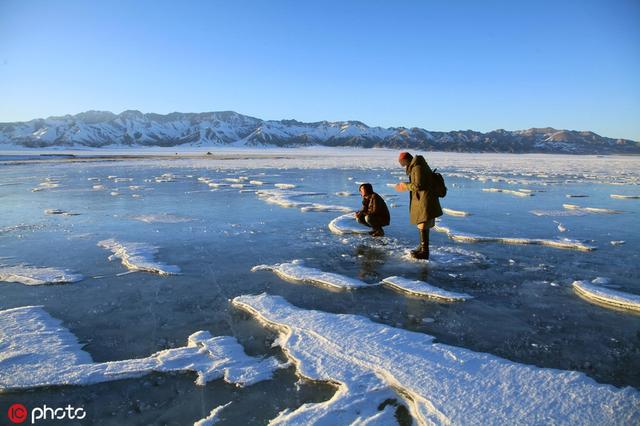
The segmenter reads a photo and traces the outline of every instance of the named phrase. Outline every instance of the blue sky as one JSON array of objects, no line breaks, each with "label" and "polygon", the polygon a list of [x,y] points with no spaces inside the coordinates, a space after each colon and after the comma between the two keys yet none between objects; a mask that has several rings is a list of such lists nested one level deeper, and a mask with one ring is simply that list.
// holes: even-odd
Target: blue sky
[{"label": "blue sky", "polygon": [[578,130],[592,130],[602,135],[640,140],[640,1],[372,1],[180,1],[61,1],[0,0],[0,122],[20,121],[93,109],[120,112],[127,109],[161,113],[231,110],[265,119],[293,118],[304,121],[353,119],[380,126],[417,126],[432,130],[510,130],[547,126]]}]

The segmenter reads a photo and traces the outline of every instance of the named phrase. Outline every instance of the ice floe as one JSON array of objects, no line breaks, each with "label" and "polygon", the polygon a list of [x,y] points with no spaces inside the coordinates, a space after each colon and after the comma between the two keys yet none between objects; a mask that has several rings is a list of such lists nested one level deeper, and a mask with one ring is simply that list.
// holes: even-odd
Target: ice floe
[{"label": "ice floe", "polygon": [[206,382],[222,378],[241,387],[272,378],[273,370],[284,367],[273,357],[263,359],[247,356],[235,337],[225,336],[212,337],[208,331],[199,331],[189,336],[187,346],[159,351],[146,358],[94,363],[90,355],[85,352],[75,336],[56,319],[51,316],[40,306],[27,306],[0,311],[0,366],[0,392],[45,386],[82,385],[139,377],[154,372],[193,371],[197,373],[196,384],[203,386]]},{"label": "ice floe", "polygon": [[434,342],[433,336],[382,325],[356,315],[334,314],[297,308],[281,297],[264,294],[255,296],[240,296],[233,299],[232,305],[249,313],[268,326],[280,331],[277,343],[295,364],[299,374],[307,379],[335,384],[338,389],[331,399],[317,403],[306,403],[296,409],[282,412],[269,424],[397,424],[394,414],[401,413],[397,406],[404,405],[417,424],[633,424],[640,416],[640,392],[630,387],[621,389],[597,383],[583,373],[542,368],[516,363],[492,355]]},{"label": "ice floe", "polygon": [[219,406],[218,406],[211,410],[210,414],[206,418],[199,420],[194,423],[194,426],[210,426],[216,424],[220,419],[220,413],[228,406],[233,402],[227,402],[229,403]]},{"label": "ice floe", "polygon": [[360,280],[333,273],[321,271],[321,270],[304,266],[302,260],[295,260],[288,263],[282,263],[271,265],[264,264],[255,266],[250,270],[253,272],[263,270],[268,270],[273,272],[285,280],[295,282],[305,282],[322,285],[333,289],[348,290],[373,286],[374,284],[368,284]]},{"label": "ice floe", "polygon": [[640,199],[640,195],[626,195],[614,194],[610,194],[610,197],[616,199]]},{"label": "ice floe", "polygon": [[533,196],[534,195],[532,192],[528,192],[512,190],[496,188],[483,188],[482,191],[485,192],[495,192],[504,193],[521,197]]},{"label": "ice floe", "polygon": [[69,212],[59,209],[46,209],[45,208],[44,213],[50,215],[58,215],[71,216],[75,216],[79,215],[79,213],[75,213]]},{"label": "ice floe", "polygon": [[447,215],[461,217],[469,216],[471,214],[470,213],[465,211],[457,210],[446,208],[442,208],[443,213]]},{"label": "ice floe", "polygon": [[605,208],[584,207],[572,204],[563,204],[563,208],[570,210],[575,210],[588,213],[603,214],[619,214],[624,213],[623,211]]},{"label": "ice floe", "polygon": [[277,183],[273,185],[275,186],[274,187],[281,189],[292,189],[296,187],[296,185],[295,184],[283,183]]},{"label": "ice floe", "polygon": [[317,203],[295,200],[294,198],[309,196],[314,196],[325,195],[324,193],[312,192],[285,191],[279,190],[257,190],[255,192],[257,196],[265,202],[287,208],[300,208],[303,212],[316,211],[352,211],[354,210],[344,206],[326,205]]},{"label": "ice floe", "polygon": [[348,234],[367,234],[372,230],[356,221],[353,213],[349,213],[340,216],[332,220],[328,225],[330,231],[334,233],[339,235]]},{"label": "ice floe", "polygon": [[536,209],[528,212],[536,216],[564,217],[571,216],[583,216],[587,213],[576,210],[545,210]]},{"label": "ice floe", "polygon": [[109,239],[98,242],[98,246],[109,250],[113,253],[108,259],[120,258],[124,266],[133,271],[143,271],[156,273],[163,275],[176,274],[180,272],[180,267],[173,265],[169,265],[153,260],[158,251],[157,247],[145,243],[133,242],[121,242],[114,239]]},{"label": "ice floe", "polygon": [[614,290],[600,286],[609,282],[596,279],[591,282],[585,280],[579,281],[577,280],[572,283],[572,285],[577,294],[578,294],[587,300],[598,304],[631,310],[640,312],[640,295],[637,295]]},{"label": "ice floe", "polygon": [[60,185],[59,180],[52,178],[45,178],[45,180],[32,189],[32,192],[36,192],[45,191],[43,190],[58,188]]},{"label": "ice floe", "polygon": [[8,266],[4,265],[0,265],[0,281],[21,283],[27,285],[35,285],[54,284],[71,283],[81,281],[84,277],[80,274],[64,269],[52,267],[38,267],[26,265]]},{"label": "ice floe", "polygon": [[174,182],[178,179],[177,178],[176,176],[170,173],[165,173],[160,176],[152,178],[157,183],[170,182]]},{"label": "ice floe", "polygon": [[613,240],[609,242],[611,243],[609,244],[616,246],[616,245],[620,245],[625,244],[625,241],[623,240]]},{"label": "ice floe", "polygon": [[595,250],[595,246],[590,245],[580,241],[569,239],[549,240],[551,239],[537,239],[518,237],[493,237],[483,236],[455,231],[439,222],[433,229],[438,232],[445,233],[451,239],[458,242],[477,243],[493,242],[505,244],[524,245],[540,245],[563,249],[573,249],[583,251],[590,251]]},{"label": "ice floe", "polygon": [[396,290],[412,295],[447,301],[463,301],[471,299],[473,297],[467,294],[448,291],[434,286],[425,282],[417,280],[412,280],[397,276],[392,276],[382,280],[383,285],[387,286]]},{"label": "ice floe", "polygon": [[557,221],[554,221],[554,223],[556,223],[558,231],[561,232],[566,232],[567,230],[567,228],[561,223]]}]

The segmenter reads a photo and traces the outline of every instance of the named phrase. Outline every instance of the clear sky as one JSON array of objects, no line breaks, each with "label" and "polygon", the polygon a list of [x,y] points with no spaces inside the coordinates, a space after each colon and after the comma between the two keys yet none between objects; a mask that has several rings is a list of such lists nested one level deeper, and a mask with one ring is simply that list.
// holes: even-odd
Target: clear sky
[{"label": "clear sky", "polygon": [[159,113],[231,110],[265,119],[293,118],[304,121],[353,119],[380,126],[417,126],[432,130],[510,130],[549,126],[575,130],[592,130],[602,135],[640,140],[640,1],[613,0],[591,1],[477,1],[303,1],[62,1],[0,0],[0,122],[18,121],[90,110],[108,110],[117,113],[130,109]]}]

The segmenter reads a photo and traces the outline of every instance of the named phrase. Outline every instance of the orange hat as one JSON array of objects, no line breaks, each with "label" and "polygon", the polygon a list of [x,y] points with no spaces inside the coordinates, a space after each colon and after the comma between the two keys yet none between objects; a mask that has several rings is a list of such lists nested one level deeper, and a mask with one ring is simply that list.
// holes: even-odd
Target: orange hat
[{"label": "orange hat", "polygon": [[402,161],[403,160],[412,158],[411,154],[407,152],[401,152],[399,155],[398,161]]}]

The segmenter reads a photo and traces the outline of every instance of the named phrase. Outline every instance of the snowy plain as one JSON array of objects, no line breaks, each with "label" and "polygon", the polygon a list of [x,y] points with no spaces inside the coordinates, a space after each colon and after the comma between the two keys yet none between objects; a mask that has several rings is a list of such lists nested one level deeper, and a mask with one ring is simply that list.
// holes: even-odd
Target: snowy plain
[{"label": "snowy plain", "polygon": [[[444,174],[449,191],[442,204],[452,212],[442,219],[450,233],[431,232],[432,261],[413,261],[406,254],[417,242],[417,232],[408,222],[408,195],[395,193],[387,184],[405,179],[394,150],[314,149],[216,150],[208,157],[205,151],[142,150],[138,152],[74,151],[69,159],[0,153],[0,200],[9,207],[0,220],[0,321],[8,321],[7,309],[42,305],[37,316],[59,320],[67,334],[48,331],[50,338],[76,339],[75,345],[88,357],[72,376],[105,363],[150,359],[150,354],[181,350],[195,332],[235,339],[246,355],[260,360],[275,356],[283,362],[312,349],[316,343],[305,344],[303,335],[316,329],[302,329],[289,353],[280,328],[291,325],[279,317],[267,328],[259,318],[275,314],[265,303],[274,295],[284,298],[272,307],[293,305],[302,325],[321,314],[337,325],[336,318],[370,324],[386,333],[414,333],[443,346],[451,355],[490,360],[527,373],[518,377],[522,386],[535,386],[537,378],[549,375],[548,400],[526,401],[503,394],[494,411],[468,413],[502,419],[528,412],[536,419],[568,424],[580,420],[567,413],[576,401],[565,400],[567,376],[594,394],[582,410],[588,423],[618,424],[638,419],[636,403],[640,386],[639,314],[614,304],[592,303],[575,287],[576,280],[599,298],[635,301],[640,294],[639,271],[640,158],[630,157],[425,153],[428,162]],[[0,394],[2,402],[83,404],[94,422],[120,424],[124,415],[133,423],[186,424],[208,419],[223,424],[268,422],[302,424],[309,413],[334,422],[341,406],[328,402],[342,395],[335,383],[344,373],[319,364],[312,368],[326,368],[326,381],[305,373],[311,364],[295,362],[273,372],[273,377],[241,388],[218,379],[196,387],[196,372],[151,368],[116,381],[59,387],[46,386]],[[380,425],[408,416],[418,423],[466,423],[464,418],[450,415],[456,404],[482,400],[483,385],[466,385],[447,369],[439,379],[445,388],[438,396],[420,395],[428,405],[417,405],[383,386],[370,393],[394,400],[367,409]],[[382,239],[372,239],[348,212],[359,209],[358,182],[371,182],[391,207],[392,222]],[[302,282],[343,277],[362,287],[355,291],[328,291],[326,285],[296,285],[276,274],[250,270],[262,264]],[[515,384],[503,374],[479,375],[479,383],[498,383],[506,388]],[[465,296],[463,301],[453,302],[411,293],[411,290]],[[590,249],[561,249],[539,242],[558,241]],[[370,352],[388,344],[366,339],[361,344]],[[418,366],[408,363],[393,377],[410,376]],[[606,417],[605,393],[619,410]],[[14,366],[20,360],[1,348],[0,355]],[[580,209],[562,207],[578,193]],[[420,415],[429,404],[443,415]],[[294,259],[303,260],[297,267],[281,270]],[[396,289],[378,284],[393,277]],[[268,293],[262,306],[252,295]],[[78,215],[46,214],[46,210],[72,212]],[[449,238],[453,234],[487,238]],[[521,242],[507,245],[500,237]]]}]

